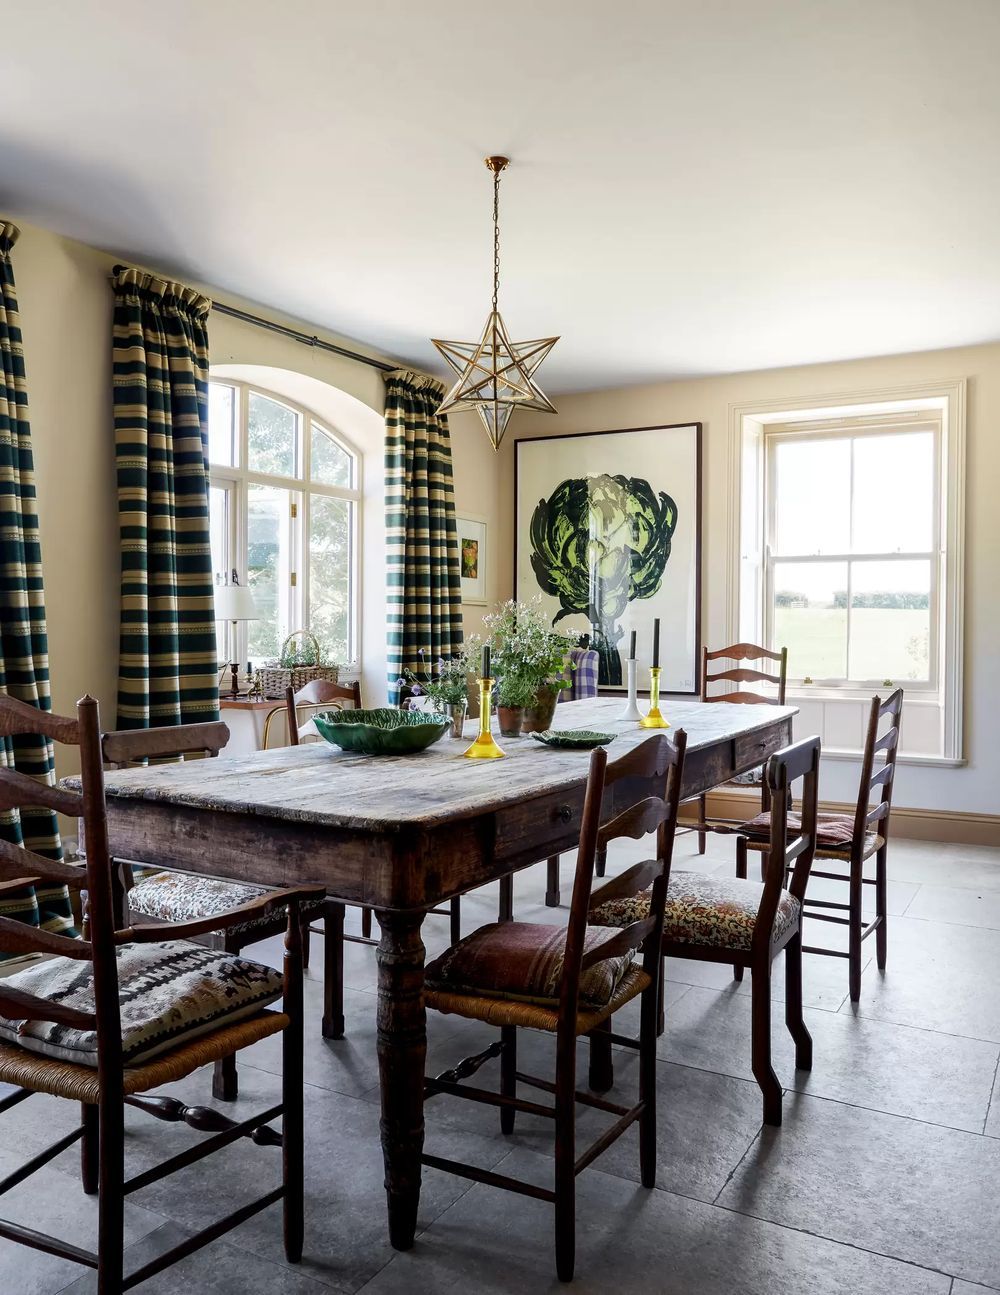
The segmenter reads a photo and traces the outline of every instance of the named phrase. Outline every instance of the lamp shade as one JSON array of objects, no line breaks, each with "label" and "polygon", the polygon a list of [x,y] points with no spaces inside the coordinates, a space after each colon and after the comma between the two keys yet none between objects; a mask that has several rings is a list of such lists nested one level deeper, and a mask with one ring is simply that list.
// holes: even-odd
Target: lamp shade
[{"label": "lamp shade", "polygon": [[236,621],[253,621],[259,619],[253,596],[249,588],[236,584],[216,586],[215,592],[215,620]]}]

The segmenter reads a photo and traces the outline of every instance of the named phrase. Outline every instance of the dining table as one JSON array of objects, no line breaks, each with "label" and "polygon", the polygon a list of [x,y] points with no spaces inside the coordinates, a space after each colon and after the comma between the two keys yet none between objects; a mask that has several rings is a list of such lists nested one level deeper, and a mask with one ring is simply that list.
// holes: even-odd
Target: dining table
[{"label": "dining table", "polygon": [[[498,739],[507,759],[465,760],[466,743],[447,737],[421,753],[363,757],[322,742],[106,773],[107,815],[113,854],[121,859],[269,886],[322,884],[333,899],[374,909],[382,932],[378,946],[377,1038],[389,1237],[397,1250],[413,1245],[420,1194],[426,1033],[423,994],[425,952],[420,930],[426,913],[446,900],[573,848],[578,841],[589,762],[588,751],[553,748],[526,737]],[[610,761],[658,732],[687,731],[682,799],[696,797],[765,762],[768,756],[791,741],[794,706],[665,699],[661,705],[672,728],[648,730],[623,719],[624,697],[607,696],[565,703],[558,710],[559,728],[597,730],[615,735],[607,750]],[[614,815],[649,792],[624,782],[609,790],[603,813]]]}]

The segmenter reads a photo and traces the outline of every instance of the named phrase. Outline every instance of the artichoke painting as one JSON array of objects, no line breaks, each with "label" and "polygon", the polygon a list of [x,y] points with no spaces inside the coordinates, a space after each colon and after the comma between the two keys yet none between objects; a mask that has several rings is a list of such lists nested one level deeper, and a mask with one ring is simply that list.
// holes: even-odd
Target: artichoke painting
[{"label": "artichoke painting", "polygon": [[561,609],[553,619],[554,625],[568,615],[585,614],[591,625],[591,646],[599,652],[599,684],[613,686],[622,684],[621,658],[618,646],[624,631],[618,622],[631,600],[652,598],[660,589],[677,521],[677,505],[665,492],[655,492],[647,480],[629,476],[601,474],[562,481],[547,500],[540,500],[533,512],[530,527],[531,564],[541,590],[559,599]]}]

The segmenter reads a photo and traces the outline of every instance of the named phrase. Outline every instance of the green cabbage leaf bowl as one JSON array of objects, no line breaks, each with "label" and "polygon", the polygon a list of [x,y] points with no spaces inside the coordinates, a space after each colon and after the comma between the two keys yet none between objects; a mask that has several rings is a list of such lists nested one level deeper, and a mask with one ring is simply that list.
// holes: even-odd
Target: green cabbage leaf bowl
[{"label": "green cabbage leaf bowl", "polygon": [[438,741],[450,727],[450,719],[420,711],[403,711],[388,707],[369,710],[361,709],[334,710],[315,714],[313,719],[316,729],[326,741],[347,751],[369,755],[403,755],[422,751]]}]

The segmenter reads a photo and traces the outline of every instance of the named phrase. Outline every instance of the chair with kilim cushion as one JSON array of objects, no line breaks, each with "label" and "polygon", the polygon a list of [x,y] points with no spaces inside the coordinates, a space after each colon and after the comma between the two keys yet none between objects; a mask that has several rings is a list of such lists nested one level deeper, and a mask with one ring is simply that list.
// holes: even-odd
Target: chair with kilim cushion
[{"label": "chair with kilim cushion", "polygon": [[[16,1088],[0,1100],[0,1114],[39,1092],[81,1104],[81,1124],[0,1182],[3,1195],[79,1140],[84,1192],[98,1195],[98,1241],[96,1254],[23,1224],[0,1218],[0,1237],[94,1269],[100,1295],[121,1295],[278,1201],[283,1203],[285,1251],[291,1263],[301,1259],[303,1236],[303,1112],[301,903],[315,895],[307,889],[271,891],[235,911],[200,921],[118,929],[106,818],[98,703],[87,696],[78,705],[76,717],[59,717],[0,695],[0,737],[34,735],[79,748],[82,792],[44,785],[9,769],[0,769],[0,809],[42,808],[82,819],[88,848],[85,870],[47,859],[24,848],[0,842],[0,894],[43,882],[87,890],[87,939],[71,938],[0,916],[0,955],[46,954],[0,981],[0,1085]],[[130,1193],[158,1181],[245,1136],[261,1148],[281,1147],[279,1184],[124,1277],[124,1203]],[[239,1124],[213,1109],[190,1106],[154,1090],[273,1034],[283,1036],[282,1101]],[[126,1104],[167,1122],[181,1122],[212,1136],[199,1146],[189,1144],[171,1159],[126,1179],[124,1113]],[[287,910],[285,973],[190,942],[210,930]],[[269,1127],[280,1116],[281,1132]]]},{"label": "chair with kilim cushion", "polygon": [[[131,861],[119,861],[122,892],[116,892],[116,914],[119,927],[137,917],[151,924],[202,921],[261,900],[273,892],[266,887],[161,868],[153,868]],[[105,733],[101,741],[105,764],[122,768],[152,759],[169,759],[217,755],[227,744],[230,732],[223,722],[211,722]],[[286,924],[283,915],[266,909],[253,911],[252,916],[205,931],[198,939],[210,948],[235,956],[250,944],[282,933]],[[216,1061],[213,1078],[213,1094],[218,1100],[235,1101],[238,1095],[238,1074],[235,1053]],[[318,892],[301,904],[303,963],[308,964],[309,922],[318,917],[328,917],[327,898]],[[326,987],[324,1031],[330,1018],[335,1018],[339,982],[334,979]],[[337,912],[328,914],[335,944],[342,929],[342,915],[338,928]]]},{"label": "chair with kilim cushion", "polygon": [[[662,956],[731,963],[741,970],[749,966],[752,976],[752,1070],[762,1090],[764,1123],[781,1125],[782,1091],[771,1064],[771,965],[780,952],[785,954],[786,984],[786,1022],[795,1044],[796,1067],[811,1069],[812,1043],[802,1015],[801,912],[815,847],[820,739],[811,738],[773,754],[764,772],[770,797],[772,837],[763,884],[742,878],[723,878],[685,871],[669,872],[663,927]],[[653,910],[655,892],[636,893],[616,877],[592,896],[589,920],[600,928],[629,925]],[[795,783],[801,783],[801,810],[797,830],[789,831],[789,803]],[[745,859],[746,837],[737,838],[737,847]]]},{"label": "chair with kilim cushion", "polygon": [[[500,1026],[499,1042],[442,1074],[425,1080],[425,1101],[444,1093],[499,1107],[502,1133],[512,1133],[517,1110],[550,1117],[555,1126],[554,1186],[550,1189],[427,1153],[421,1158],[426,1165],[554,1204],[557,1273],[563,1281],[573,1277],[575,1249],[575,1176],[632,1124],[639,1121],[641,1181],[645,1187],[654,1187],[656,1164],[655,1055],[664,893],[678,810],[686,736],[679,730],[671,741],[658,734],[608,766],[604,749],[592,753],[584,806],[572,904],[567,928],[510,921],[488,924],[453,946],[426,967],[425,1002],[428,1008]],[[617,880],[624,894],[650,889],[651,900],[643,917],[614,929],[588,926],[587,919],[597,845],[620,836],[640,837],[657,831],[657,858],[638,864]],[[607,1089],[611,1043],[620,1038],[609,1030],[615,1011],[641,997],[639,1051],[639,1099],[628,1107],[576,1090],[576,1044],[581,1036],[597,1037],[600,1043],[591,1072],[591,1087]],[[517,1067],[517,1028],[543,1030],[556,1036],[555,1083],[520,1072]],[[575,1145],[575,1108],[577,1101],[614,1117],[616,1122],[577,1158]],[[500,1093],[463,1085],[488,1059],[500,1058]],[[555,1095],[548,1106],[517,1096],[519,1083]],[[618,813],[602,830],[601,819],[604,798]]]},{"label": "chair with kilim cushion", "polygon": [[[847,902],[805,897],[805,917],[848,927],[848,951],[818,945],[805,945],[803,951],[848,959],[850,1001],[860,999],[863,940],[875,932],[877,968],[884,971],[887,958],[887,855],[889,822],[904,691],[898,689],[883,702],[878,695],[872,698],[863,757],[858,799],[853,814],[820,812],[817,819],[816,858],[845,865],[841,871],[813,871],[813,877],[841,883],[847,887]],[[765,855],[770,843],[770,812],[764,811],[737,829],[747,838],[747,847]],[[862,912],[865,886],[874,888],[875,914],[867,923]],[[798,816],[789,814],[789,832],[798,830]],[[874,874],[866,877],[866,863],[874,857]]]}]

